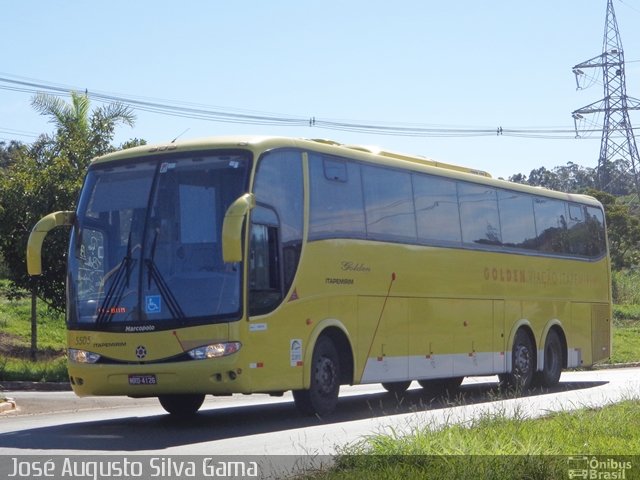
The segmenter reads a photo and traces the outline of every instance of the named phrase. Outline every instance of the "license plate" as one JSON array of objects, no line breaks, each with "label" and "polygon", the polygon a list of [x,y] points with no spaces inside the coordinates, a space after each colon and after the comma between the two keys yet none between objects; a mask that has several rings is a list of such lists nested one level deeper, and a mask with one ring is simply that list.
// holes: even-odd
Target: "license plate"
[{"label": "license plate", "polygon": [[130,385],[157,385],[157,379],[155,374],[145,374],[143,375],[129,375],[128,380]]}]

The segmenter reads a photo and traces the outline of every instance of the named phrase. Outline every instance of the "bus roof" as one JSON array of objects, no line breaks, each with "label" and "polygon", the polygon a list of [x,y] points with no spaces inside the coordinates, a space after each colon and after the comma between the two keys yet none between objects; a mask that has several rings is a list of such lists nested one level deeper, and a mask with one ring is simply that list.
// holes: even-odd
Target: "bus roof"
[{"label": "bus roof", "polygon": [[211,149],[233,149],[244,148],[257,152],[280,148],[298,148],[333,155],[346,157],[360,161],[393,167],[393,166],[471,182],[484,184],[500,188],[514,190],[520,192],[593,205],[602,206],[595,198],[585,195],[559,192],[540,187],[535,187],[492,178],[488,172],[457,165],[441,162],[420,156],[387,151],[376,147],[342,144],[328,139],[311,139],[271,136],[246,136],[218,136],[172,142],[163,144],[146,145],[118,151],[94,159],[92,164],[99,164],[145,157],[151,154],[169,154],[179,152],[199,151]]}]

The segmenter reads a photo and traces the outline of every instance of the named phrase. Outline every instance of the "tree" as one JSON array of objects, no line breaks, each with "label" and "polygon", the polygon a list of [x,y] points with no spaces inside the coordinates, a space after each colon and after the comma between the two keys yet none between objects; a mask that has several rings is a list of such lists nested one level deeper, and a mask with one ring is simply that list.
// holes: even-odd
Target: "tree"
[{"label": "tree", "polygon": [[555,190],[567,192],[583,192],[587,189],[592,189],[599,185],[599,189],[618,196],[631,194],[635,192],[634,176],[628,172],[628,168],[622,160],[604,162],[599,172],[592,168],[581,166],[570,161],[564,166],[557,166],[550,170],[544,167],[540,167],[531,171],[528,177],[520,172],[509,177],[509,181],[535,186],[539,186]]},{"label": "tree", "polygon": [[513,182],[543,187],[549,189],[567,192],[581,192],[587,189],[595,187],[595,170],[590,168],[586,168],[572,162],[568,162],[566,166],[558,166],[550,170],[544,167],[540,167],[531,171],[528,177],[520,173],[510,176],[509,180]]},{"label": "tree", "polygon": [[7,144],[4,142],[0,142],[0,172],[5,169],[12,165],[17,157],[20,151],[26,148],[26,146],[19,142],[12,140]]},{"label": "tree", "polygon": [[82,170],[86,168],[91,159],[115,150],[112,144],[115,128],[120,122],[133,127],[136,120],[131,108],[120,103],[114,103],[97,108],[89,116],[90,102],[87,96],[71,91],[71,102],[67,103],[59,97],[47,94],[39,94],[32,98],[31,105],[43,115],[50,117],[50,122],[56,126],[56,134],[51,145],[53,149],[51,153],[66,160],[75,170]]},{"label": "tree", "polygon": [[595,190],[590,190],[586,193],[596,198],[604,205],[607,225],[607,229],[612,267],[617,270],[631,267],[638,264],[640,257],[640,221],[637,215],[632,212],[630,206],[622,203],[620,198],[617,198],[611,194]]},{"label": "tree", "polygon": [[[25,258],[26,244],[30,230],[41,217],[56,210],[73,210],[88,165],[92,158],[116,150],[112,143],[116,126],[123,124],[133,126],[135,118],[130,108],[118,103],[98,107],[91,112],[89,99],[84,95],[72,91],[70,104],[53,95],[39,94],[32,99],[32,105],[39,112],[49,118],[56,128],[54,135],[42,135],[30,146],[17,151],[12,161],[0,177],[0,253],[4,256],[9,276],[15,286],[23,288],[35,288],[40,298],[53,307],[59,309],[64,309],[65,273],[68,231],[54,231],[48,236],[43,249],[43,274],[35,281],[30,279],[26,273]],[[129,144],[144,144],[144,141],[134,140]]]}]

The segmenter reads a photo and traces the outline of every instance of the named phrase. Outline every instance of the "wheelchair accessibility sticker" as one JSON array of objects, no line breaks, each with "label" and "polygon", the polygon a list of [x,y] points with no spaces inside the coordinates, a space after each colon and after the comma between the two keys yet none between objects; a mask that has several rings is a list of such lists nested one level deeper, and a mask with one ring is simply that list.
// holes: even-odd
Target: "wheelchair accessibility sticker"
[{"label": "wheelchair accessibility sticker", "polygon": [[145,313],[148,314],[161,313],[162,309],[162,300],[160,295],[146,295],[145,298]]}]

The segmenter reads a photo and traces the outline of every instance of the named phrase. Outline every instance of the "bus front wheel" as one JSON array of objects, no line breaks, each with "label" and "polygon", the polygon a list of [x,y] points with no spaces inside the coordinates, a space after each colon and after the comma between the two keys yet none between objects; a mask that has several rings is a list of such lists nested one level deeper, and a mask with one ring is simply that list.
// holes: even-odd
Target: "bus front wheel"
[{"label": "bus front wheel", "polygon": [[181,417],[185,417],[193,415],[197,412],[203,403],[205,396],[204,394],[169,394],[167,395],[160,395],[158,398],[160,403],[165,410],[172,415]]},{"label": "bus front wheel", "polygon": [[321,336],[317,341],[313,352],[310,375],[310,388],[306,390],[297,390],[292,392],[296,406],[301,413],[308,415],[325,415],[333,412],[337,404],[341,377],[339,356],[333,341],[327,336]]},{"label": "bus front wheel", "polygon": [[535,347],[529,335],[524,329],[520,329],[516,333],[514,340],[512,352],[511,373],[498,375],[502,385],[515,390],[520,391],[528,389],[531,385],[534,375],[536,367],[535,360]]}]

